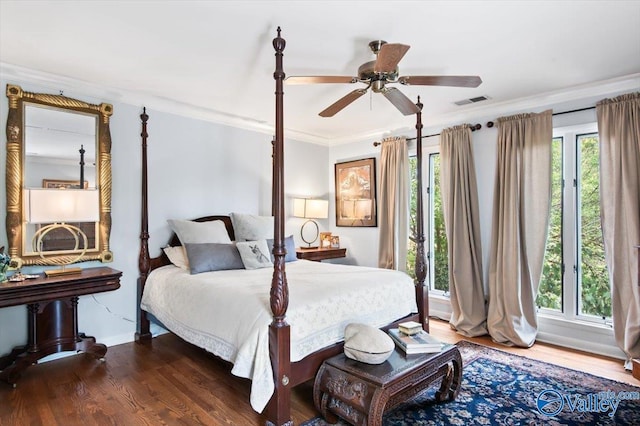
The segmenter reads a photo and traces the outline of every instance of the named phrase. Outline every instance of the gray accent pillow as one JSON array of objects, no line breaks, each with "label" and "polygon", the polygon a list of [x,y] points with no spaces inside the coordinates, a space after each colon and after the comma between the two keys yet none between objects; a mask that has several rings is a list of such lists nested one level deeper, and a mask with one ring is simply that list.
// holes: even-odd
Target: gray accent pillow
[{"label": "gray accent pillow", "polygon": [[236,245],[240,254],[242,261],[246,269],[256,269],[274,266],[270,258],[266,240],[259,240],[257,241],[253,241],[237,242]]},{"label": "gray accent pillow", "polygon": [[195,274],[211,271],[239,269],[244,269],[244,265],[237,247],[233,244],[204,243],[198,244],[187,243],[185,246],[190,267],[191,274]]},{"label": "gray accent pillow", "polygon": [[[284,243],[286,251],[287,252],[285,256],[285,262],[290,262],[298,260],[297,258],[295,242],[292,234],[291,236],[285,238]],[[275,258],[273,252],[274,239],[266,239],[267,243],[269,252],[270,253],[271,261],[274,262]]]},{"label": "gray accent pillow", "polygon": [[206,222],[196,222],[187,220],[173,219],[167,221],[183,245],[190,243],[217,243],[230,244],[231,242],[228,233],[224,224],[221,220],[217,220]]},{"label": "gray accent pillow", "polygon": [[236,241],[250,241],[265,240],[269,238],[273,238],[274,224],[274,216],[262,216],[247,214],[235,213],[231,213],[230,217],[233,225]]},{"label": "gray accent pillow", "polygon": [[351,323],[346,326],[345,331],[345,335],[344,352],[346,357],[368,364],[381,364],[387,360],[394,350],[395,344],[391,337],[381,330],[365,324]]}]

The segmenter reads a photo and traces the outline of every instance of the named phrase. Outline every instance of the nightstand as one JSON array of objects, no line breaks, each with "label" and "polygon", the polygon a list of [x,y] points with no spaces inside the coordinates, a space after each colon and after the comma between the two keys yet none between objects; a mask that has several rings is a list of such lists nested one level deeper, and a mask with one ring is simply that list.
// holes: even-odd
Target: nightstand
[{"label": "nightstand", "polygon": [[320,261],[328,259],[338,258],[342,258],[346,257],[346,248],[305,248],[301,247],[296,250],[297,258],[302,259],[314,261]]},{"label": "nightstand", "polygon": [[17,282],[8,282],[0,284],[0,308],[26,304],[28,313],[28,344],[14,348],[11,353],[0,358],[0,378],[15,386],[22,371],[42,358],[58,352],[69,351],[81,351],[103,360],[108,348],[103,344],[97,343],[95,338],[78,332],[78,315],[77,308],[79,296],[115,290],[120,287],[121,272],[108,267],[86,268],[79,274],[46,277],[42,273],[38,278]]}]

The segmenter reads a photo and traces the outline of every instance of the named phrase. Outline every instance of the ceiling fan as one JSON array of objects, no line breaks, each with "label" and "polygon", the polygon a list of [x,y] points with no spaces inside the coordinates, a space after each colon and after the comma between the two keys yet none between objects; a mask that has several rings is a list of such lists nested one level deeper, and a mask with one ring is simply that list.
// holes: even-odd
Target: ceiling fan
[{"label": "ceiling fan", "polygon": [[399,110],[405,115],[410,115],[418,112],[418,107],[398,89],[386,86],[387,84],[398,83],[406,85],[448,86],[475,88],[483,82],[479,76],[400,76],[397,65],[409,49],[409,45],[394,43],[388,43],[383,40],[377,40],[369,43],[370,48],[376,56],[376,60],[365,63],[358,68],[358,77],[344,76],[290,76],[284,81],[288,84],[356,83],[368,84],[366,88],[355,89],[318,114],[323,117],[331,117],[366,93],[370,87],[374,93],[381,93]]}]

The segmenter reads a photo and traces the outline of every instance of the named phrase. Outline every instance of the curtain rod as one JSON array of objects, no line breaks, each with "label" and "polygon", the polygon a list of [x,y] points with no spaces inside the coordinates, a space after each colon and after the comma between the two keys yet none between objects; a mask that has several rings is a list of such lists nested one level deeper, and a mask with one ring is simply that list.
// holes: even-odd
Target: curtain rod
[{"label": "curtain rod", "polygon": [[[579,112],[593,109],[597,108],[594,106],[590,106],[592,107],[588,107],[577,109],[566,111],[559,112],[555,113],[552,113],[552,116],[561,115],[565,114]],[[486,123],[487,127],[490,128],[494,126],[494,121],[490,121]]]},{"label": "curtain rod", "polygon": [[[471,131],[475,131],[480,129],[482,128],[481,124],[478,123],[474,125],[469,124]],[[435,136],[439,136],[441,134],[439,133],[435,134],[434,134],[423,136],[422,135],[422,139]],[[406,141],[411,141],[416,140],[416,136],[412,138],[407,138]],[[376,142],[373,143],[374,147],[375,146],[381,145],[381,142]]]},{"label": "curtain rod", "polygon": [[[597,107],[593,106],[589,107],[554,113],[553,112],[552,116],[560,115],[578,112],[594,109]],[[482,127],[479,123],[475,125],[470,125],[472,131],[478,130]],[[439,132],[434,134],[422,136],[422,139],[441,135]],[[493,121],[490,121],[486,123],[487,128],[491,128],[495,125]],[[405,140],[409,141],[416,140],[416,136],[412,138],[408,138]],[[374,142],[372,145],[377,146],[381,144],[381,142]]]}]

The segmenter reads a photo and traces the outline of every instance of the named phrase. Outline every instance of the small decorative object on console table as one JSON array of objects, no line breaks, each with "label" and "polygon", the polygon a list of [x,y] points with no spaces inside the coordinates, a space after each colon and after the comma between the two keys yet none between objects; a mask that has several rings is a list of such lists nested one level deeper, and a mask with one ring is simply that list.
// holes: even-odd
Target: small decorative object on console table
[{"label": "small decorative object on console table", "polygon": [[381,426],[383,414],[425,389],[438,380],[442,380],[440,387],[436,394],[437,402],[451,401],[456,398],[460,388],[462,376],[462,358],[456,345],[445,345],[439,353],[418,355],[408,357],[396,348],[387,361],[376,365],[363,363],[349,359],[343,354],[335,356],[324,361],[316,376],[313,389],[314,405],[328,423],[337,423],[337,416],[354,425],[370,425]]},{"label": "small decorative object on console table", "polygon": [[0,284],[0,308],[26,304],[28,312],[28,344],[14,348],[11,353],[0,358],[0,378],[15,386],[22,371],[45,356],[64,351],[82,351],[102,360],[108,350],[104,344],[96,343],[95,338],[78,332],[78,312],[77,308],[79,296],[115,290],[120,287],[121,272],[108,267],[82,269],[79,274],[66,276],[44,277],[18,282],[11,282]]},{"label": "small decorative object on console table", "polygon": [[296,254],[298,259],[302,259],[314,261],[320,261],[328,259],[338,258],[342,258],[346,257],[346,248],[313,248],[309,249],[305,248],[300,248],[296,250]]},{"label": "small decorative object on console table", "polygon": [[4,252],[5,247],[3,246],[1,247],[0,248],[0,283],[3,283],[7,281],[7,278],[6,273],[8,269],[11,262],[9,255]]}]

